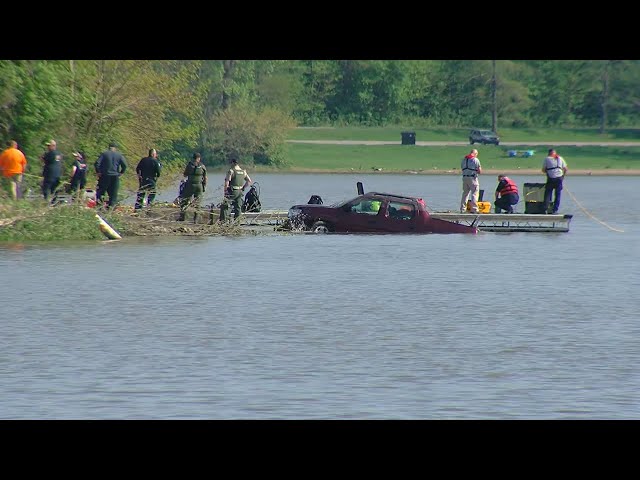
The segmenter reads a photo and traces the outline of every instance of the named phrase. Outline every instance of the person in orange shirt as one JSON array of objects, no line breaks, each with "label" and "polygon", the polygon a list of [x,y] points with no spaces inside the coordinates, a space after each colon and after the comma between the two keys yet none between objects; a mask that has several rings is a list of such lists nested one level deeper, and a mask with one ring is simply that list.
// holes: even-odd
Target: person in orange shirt
[{"label": "person in orange shirt", "polygon": [[14,139],[8,142],[8,148],[4,150],[0,156],[0,172],[2,175],[2,181],[4,186],[10,193],[14,200],[22,196],[20,188],[27,163],[25,155],[18,149],[18,144]]}]

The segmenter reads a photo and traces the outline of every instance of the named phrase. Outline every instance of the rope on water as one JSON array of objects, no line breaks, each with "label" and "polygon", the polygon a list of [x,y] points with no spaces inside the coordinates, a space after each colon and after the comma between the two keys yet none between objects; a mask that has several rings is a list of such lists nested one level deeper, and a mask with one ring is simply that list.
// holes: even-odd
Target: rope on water
[{"label": "rope on water", "polygon": [[586,209],[580,203],[566,186],[563,189],[570,195],[572,199],[581,210],[589,217],[613,231],[622,233],[625,231],[623,230],[612,227],[605,222],[602,221],[597,218]]}]

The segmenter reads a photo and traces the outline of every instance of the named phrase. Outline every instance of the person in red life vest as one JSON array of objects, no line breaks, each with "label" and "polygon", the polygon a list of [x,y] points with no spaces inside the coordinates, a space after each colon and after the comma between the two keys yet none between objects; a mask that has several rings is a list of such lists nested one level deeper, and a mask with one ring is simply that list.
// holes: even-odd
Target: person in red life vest
[{"label": "person in red life vest", "polygon": [[514,207],[519,201],[519,197],[518,188],[514,181],[505,175],[501,174],[497,176],[499,182],[495,192],[495,213],[501,213],[502,210],[509,214],[514,213]]},{"label": "person in red life vest", "polygon": [[461,162],[461,166],[463,185],[463,191],[461,199],[460,210],[461,214],[467,212],[467,202],[468,200],[471,213],[478,213],[479,183],[478,176],[482,171],[480,162],[478,158],[478,152],[476,149],[472,149],[470,153],[463,158]]}]

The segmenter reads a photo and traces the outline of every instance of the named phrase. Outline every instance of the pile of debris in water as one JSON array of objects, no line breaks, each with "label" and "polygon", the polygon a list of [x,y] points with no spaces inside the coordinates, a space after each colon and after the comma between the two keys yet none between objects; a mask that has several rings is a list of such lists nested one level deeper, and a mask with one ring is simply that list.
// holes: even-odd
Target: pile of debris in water
[{"label": "pile of debris in water", "polygon": [[184,221],[179,221],[180,210],[176,205],[169,203],[159,203],[135,211],[132,206],[118,206],[114,211],[101,213],[112,222],[118,225],[120,234],[130,236],[165,236],[169,235],[182,236],[236,235],[246,233],[237,222],[222,223],[218,221],[217,209],[214,208],[213,216],[210,206],[197,209],[189,207]]}]

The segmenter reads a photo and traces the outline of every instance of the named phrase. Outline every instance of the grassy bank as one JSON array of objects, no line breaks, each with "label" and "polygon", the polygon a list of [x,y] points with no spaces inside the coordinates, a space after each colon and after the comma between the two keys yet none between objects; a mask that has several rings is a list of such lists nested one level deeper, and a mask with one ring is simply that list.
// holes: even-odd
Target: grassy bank
[{"label": "grassy bank", "polygon": [[[288,144],[288,154],[291,161],[290,171],[369,171],[404,172],[408,171],[425,172],[459,170],[461,158],[470,151],[470,146],[455,146],[429,147],[409,145],[336,145],[308,144]],[[567,162],[570,170],[640,170],[640,147],[610,147],[588,146],[582,147],[568,146],[557,149]],[[539,171],[549,146],[536,146],[532,157],[509,157],[507,151],[518,148],[510,147],[476,146],[484,169],[511,171],[521,169],[531,169]],[[520,150],[529,150],[532,148],[523,146]]]},{"label": "grassy bank", "polygon": [[[417,128],[406,126],[370,127],[303,127],[290,130],[288,140],[346,140],[401,141],[401,131],[415,131],[417,141],[468,141],[470,128],[454,128],[436,127],[431,129]],[[499,128],[498,133],[502,142],[551,142],[591,142],[614,141],[627,142],[640,141],[640,128],[611,129],[605,134],[599,134],[597,128],[553,129],[545,128],[517,129],[507,128]]]},{"label": "grassy bank", "polygon": [[4,199],[0,209],[0,241],[5,242],[82,240],[101,240],[105,238],[98,228],[94,210],[77,205],[70,205],[62,207],[50,207],[43,201],[38,200],[30,201],[23,200],[17,201],[8,201]]},{"label": "grassy bank", "polygon": [[87,208],[80,204],[63,204],[52,207],[40,200],[21,200],[19,201],[4,201],[0,206],[0,242],[34,243],[39,242],[64,242],[101,241],[106,239],[98,227],[98,221],[95,215],[99,213],[122,237],[141,236],[209,236],[216,235],[235,236],[256,233],[242,229],[235,222],[225,223],[215,222],[209,226],[209,210],[205,208],[200,209],[197,223],[193,222],[193,207],[188,210],[186,222],[177,221],[179,208],[163,202],[133,215],[133,207],[124,205],[118,206],[115,211],[106,211]]}]

